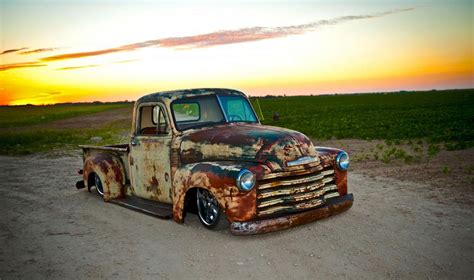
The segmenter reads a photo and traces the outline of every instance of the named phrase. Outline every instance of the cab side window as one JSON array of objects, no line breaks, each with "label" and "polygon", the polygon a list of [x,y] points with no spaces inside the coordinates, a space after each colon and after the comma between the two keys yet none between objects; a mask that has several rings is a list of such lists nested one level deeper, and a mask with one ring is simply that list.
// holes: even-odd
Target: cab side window
[{"label": "cab side window", "polygon": [[169,130],[168,123],[166,118],[166,114],[161,106],[157,105],[151,105],[149,106],[144,106],[140,107],[139,114],[139,122],[137,130],[137,135],[167,135]]}]

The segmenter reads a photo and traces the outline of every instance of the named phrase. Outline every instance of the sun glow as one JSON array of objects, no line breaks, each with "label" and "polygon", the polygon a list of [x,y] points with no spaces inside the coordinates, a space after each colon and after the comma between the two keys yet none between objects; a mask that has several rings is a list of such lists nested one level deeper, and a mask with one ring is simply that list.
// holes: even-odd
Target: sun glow
[{"label": "sun glow", "polygon": [[[295,4],[284,2],[278,4],[238,3],[219,6],[213,5],[146,3],[113,5],[109,3],[62,5],[55,2],[2,2],[2,41],[0,77],[0,105],[45,104],[69,102],[133,100],[146,93],[182,88],[201,87],[223,87],[240,89],[252,95],[283,94],[311,94],[445,88],[460,88],[473,87],[474,73],[471,2],[438,3],[427,6],[362,5],[349,3],[343,7],[316,3]],[[45,21],[34,23],[30,17],[36,14],[45,14]]]}]

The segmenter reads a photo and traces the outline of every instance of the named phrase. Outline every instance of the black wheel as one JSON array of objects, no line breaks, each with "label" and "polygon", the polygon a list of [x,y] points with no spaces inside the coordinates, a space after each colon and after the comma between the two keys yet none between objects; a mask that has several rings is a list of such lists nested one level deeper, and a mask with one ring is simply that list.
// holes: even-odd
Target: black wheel
[{"label": "black wheel", "polygon": [[104,191],[103,190],[103,186],[101,181],[98,175],[96,173],[94,176],[94,180],[95,186],[97,193],[101,196],[103,196]]},{"label": "black wheel", "polygon": [[218,203],[214,196],[208,191],[204,189],[197,189],[196,193],[197,201],[197,208],[198,216],[200,221],[206,228],[211,229],[220,229],[226,227],[226,220]]}]

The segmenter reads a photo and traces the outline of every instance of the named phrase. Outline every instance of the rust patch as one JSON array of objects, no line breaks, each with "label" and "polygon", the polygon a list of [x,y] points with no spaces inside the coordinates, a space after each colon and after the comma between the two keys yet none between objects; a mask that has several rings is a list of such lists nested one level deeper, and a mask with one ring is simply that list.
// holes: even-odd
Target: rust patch
[{"label": "rust patch", "polygon": [[205,162],[202,163],[186,165],[178,170],[175,175],[173,185],[173,201],[174,203],[173,216],[176,221],[182,222],[184,203],[184,197],[189,190],[196,187],[209,190],[214,196],[225,213],[228,221],[241,221],[254,218],[256,214],[256,189],[249,192],[241,192],[235,185],[235,180],[242,166],[235,165],[227,162]]},{"label": "rust patch", "polygon": [[[134,137],[139,143],[131,148],[131,153],[133,153],[135,168],[131,168],[132,177],[132,184],[134,188],[134,194],[139,197],[165,203],[172,203],[172,197],[168,194],[172,186],[169,178],[169,174],[172,167],[170,160],[170,152],[173,138],[166,136],[161,137],[155,136],[140,135]],[[168,180],[165,180],[165,173],[168,173]]]},{"label": "rust patch", "polygon": [[[124,185],[125,177],[125,171],[123,166],[119,158],[111,154],[107,153],[96,153],[86,156],[84,163],[84,170],[83,174],[84,182],[88,184],[88,178],[91,173],[96,173],[100,178],[103,184],[104,194],[104,200],[107,201],[114,198],[119,198],[124,197],[125,193]],[[90,185],[86,187],[90,189]]]},{"label": "rust patch", "polygon": [[156,200],[158,200],[162,193],[159,183],[159,180],[155,177],[157,176],[152,176],[151,180],[147,183],[149,183],[146,187],[147,192],[149,192],[150,193],[152,198]]},{"label": "rust patch", "polygon": [[316,209],[282,217],[270,219],[242,222],[233,222],[231,225],[231,233],[235,235],[250,235],[264,233],[286,229],[329,217],[343,212],[349,209],[353,203],[353,195],[347,195],[345,196],[334,200],[334,203]]},{"label": "rust patch", "polygon": [[159,187],[159,183],[156,177],[157,176],[152,176],[151,182],[150,183],[152,187],[157,188]]},{"label": "rust patch", "polygon": [[344,195],[348,193],[347,180],[347,171],[342,171],[336,168],[335,167],[336,186],[337,184],[339,194],[342,195]]},{"label": "rust patch", "polygon": [[309,138],[298,132],[286,129],[255,124],[232,123],[206,128],[195,131],[185,132],[180,138],[182,142],[180,149],[180,158],[183,163],[190,163],[212,161],[221,161],[225,160],[241,162],[248,161],[263,163],[270,161],[276,164],[275,169],[282,169],[286,167],[286,162],[294,160],[304,156],[315,156],[317,155],[313,145]]}]

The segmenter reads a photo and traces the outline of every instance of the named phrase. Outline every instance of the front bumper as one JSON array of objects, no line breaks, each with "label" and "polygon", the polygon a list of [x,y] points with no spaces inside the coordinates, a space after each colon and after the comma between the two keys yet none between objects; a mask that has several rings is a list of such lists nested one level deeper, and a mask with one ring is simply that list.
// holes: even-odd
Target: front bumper
[{"label": "front bumper", "polygon": [[270,232],[284,229],[308,223],[341,213],[349,209],[353,203],[353,194],[349,194],[328,200],[324,206],[311,210],[281,217],[261,220],[244,222],[231,222],[231,233],[235,235],[250,235]]}]

